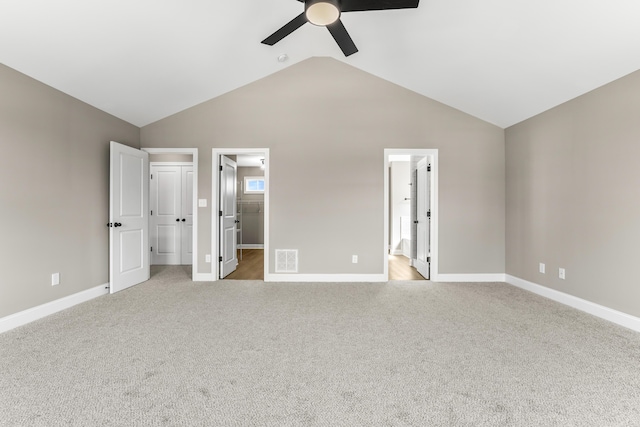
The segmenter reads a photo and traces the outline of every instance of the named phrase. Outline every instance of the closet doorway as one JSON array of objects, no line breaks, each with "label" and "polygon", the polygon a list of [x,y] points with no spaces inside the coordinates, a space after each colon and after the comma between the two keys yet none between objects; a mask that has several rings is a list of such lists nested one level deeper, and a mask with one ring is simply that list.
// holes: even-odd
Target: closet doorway
[{"label": "closet doorway", "polygon": [[[188,192],[189,207],[180,208],[179,216],[173,217],[173,222],[178,223],[174,219],[179,219],[181,224],[189,222],[189,231],[180,231],[180,246],[179,250],[180,256],[179,264],[183,262],[182,252],[190,253],[185,261],[189,263],[184,268],[194,281],[200,281],[207,280],[209,275],[198,272],[198,268],[205,259],[199,260],[198,249],[198,176],[199,160],[197,148],[155,148],[145,147],[140,149],[149,154],[149,174],[147,184],[151,191],[151,163],[160,163],[167,165],[191,166],[193,168],[188,183],[189,190],[181,191],[181,197]],[[154,232],[151,227],[152,215],[149,211],[149,245],[154,247],[150,250],[151,254],[158,249],[158,241],[154,242]],[[151,192],[149,192],[149,206],[151,206]],[[150,260],[154,259],[151,255]]]},{"label": "closet doorway", "polygon": [[214,164],[219,173],[214,174],[213,197],[216,202],[215,212],[219,213],[213,241],[216,246],[218,263],[215,272],[216,279],[255,280],[264,280],[268,259],[268,150],[249,149],[245,150],[234,149],[228,150],[214,149]]}]

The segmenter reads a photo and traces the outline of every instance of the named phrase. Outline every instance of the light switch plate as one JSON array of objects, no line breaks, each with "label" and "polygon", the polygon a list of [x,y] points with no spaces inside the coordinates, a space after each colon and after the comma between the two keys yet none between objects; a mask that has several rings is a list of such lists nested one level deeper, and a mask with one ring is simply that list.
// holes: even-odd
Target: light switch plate
[{"label": "light switch plate", "polygon": [[198,199],[198,207],[207,207],[207,199]]}]

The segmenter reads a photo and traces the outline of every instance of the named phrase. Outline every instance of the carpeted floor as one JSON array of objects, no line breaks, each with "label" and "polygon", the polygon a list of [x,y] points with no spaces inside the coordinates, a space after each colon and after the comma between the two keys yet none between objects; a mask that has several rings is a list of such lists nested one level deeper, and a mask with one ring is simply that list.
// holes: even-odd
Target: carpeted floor
[{"label": "carpeted floor", "polygon": [[31,324],[0,335],[0,426],[483,426],[640,426],[640,334],[636,333],[502,283],[442,284],[424,281],[377,284],[264,283],[241,281],[191,283],[182,267],[154,268],[152,280],[114,295],[101,297]]}]

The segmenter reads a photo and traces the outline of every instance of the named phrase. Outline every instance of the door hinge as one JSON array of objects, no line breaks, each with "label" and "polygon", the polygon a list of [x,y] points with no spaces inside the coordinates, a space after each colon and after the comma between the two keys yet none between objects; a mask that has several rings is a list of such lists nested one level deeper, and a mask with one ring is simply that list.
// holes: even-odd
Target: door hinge
[{"label": "door hinge", "polygon": [[430,218],[431,216],[431,212],[429,209],[427,212],[427,217]]},{"label": "door hinge", "polygon": [[430,172],[431,171],[431,167],[430,163],[427,167],[427,172]]},{"label": "door hinge", "polygon": [[223,170],[223,166],[221,165],[220,164],[219,170],[222,171]]},{"label": "door hinge", "polygon": [[152,252],[153,251],[153,247],[151,245],[150,251]]},{"label": "door hinge", "polygon": [[222,217],[222,213],[223,215],[222,211],[219,211],[219,216]]},{"label": "door hinge", "polygon": [[151,217],[153,215],[153,211],[151,209],[150,213]]},{"label": "door hinge", "polygon": [[427,257],[427,263],[430,263],[431,261],[431,257]]},{"label": "door hinge", "polygon": [[223,260],[222,256],[219,257],[219,262],[222,262]]},{"label": "door hinge", "polygon": [[150,179],[153,179],[153,174],[151,174],[150,177]]}]

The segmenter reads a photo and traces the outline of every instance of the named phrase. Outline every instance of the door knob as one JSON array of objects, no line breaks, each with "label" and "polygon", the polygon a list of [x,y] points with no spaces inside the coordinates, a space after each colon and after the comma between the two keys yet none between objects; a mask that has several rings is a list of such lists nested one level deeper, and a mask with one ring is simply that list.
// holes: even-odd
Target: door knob
[{"label": "door knob", "polygon": [[237,223],[241,222],[238,220],[233,221],[236,223]]},{"label": "door knob", "polygon": [[176,222],[179,222],[181,220],[178,218],[177,217]]},{"label": "door knob", "polygon": [[182,221],[183,222],[185,222],[187,220],[183,218]]},{"label": "door knob", "polygon": [[122,224],[117,222],[115,224],[114,222],[114,227],[118,227],[122,226]]}]

